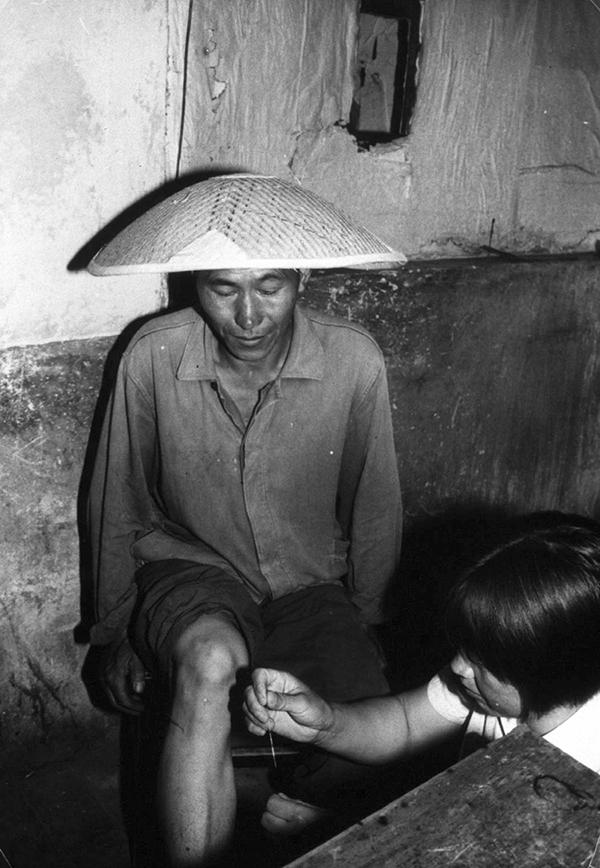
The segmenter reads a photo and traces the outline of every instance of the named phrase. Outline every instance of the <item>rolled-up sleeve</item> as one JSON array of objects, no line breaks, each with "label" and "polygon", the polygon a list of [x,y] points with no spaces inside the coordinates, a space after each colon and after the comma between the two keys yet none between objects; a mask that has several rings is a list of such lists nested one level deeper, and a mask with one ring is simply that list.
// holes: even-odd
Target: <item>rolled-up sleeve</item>
[{"label": "rolled-up sleeve", "polygon": [[427,686],[427,694],[429,701],[433,707],[441,716],[450,721],[457,724],[463,724],[467,719],[472,710],[468,708],[456,692],[451,691],[447,682],[448,674],[445,672],[436,674],[429,682]]}]

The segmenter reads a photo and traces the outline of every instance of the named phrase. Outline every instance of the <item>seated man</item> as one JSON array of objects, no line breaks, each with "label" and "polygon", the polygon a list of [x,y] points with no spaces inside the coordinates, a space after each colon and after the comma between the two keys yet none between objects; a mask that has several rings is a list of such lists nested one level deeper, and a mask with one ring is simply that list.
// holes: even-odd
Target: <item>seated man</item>
[{"label": "seated man", "polygon": [[[600,666],[600,526],[566,515],[562,525],[553,519],[516,534],[477,563],[451,590],[446,615],[448,635],[457,653],[448,669],[420,688],[401,694],[346,703],[327,702],[290,674],[263,668],[253,672],[253,685],[246,689],[245,708],[251,733],[272,731],[357,761],[379,765],[410,756],[464,731],[464,744],[473,737],[489,741],[503,736],[521,723],[600,774]],[[271,823],[286,826],[293,809],[282,810],[276,804]]]},{"label": "seated man", "polygon": [[[401,531],[401,504],[384,363],[380,350],[362,327],[296,306],[308,276],[306,254],[294,250],[294,215],[287,210],[260,228],[268,243],[277,244],[287,232],[289,251],[241,255],[233,241],[263,218],[244,201],[216,229],[207,226],[206,259],[201,238],[184,239],[184,252],[147,249],[150,230],[142,221],[138,246],[122,234],[96,257],[95,272],[168,269],[170,263],[196,271],[195,306],[153,319],[139,329],[123,355],[100,441],[90,491],[90,524],[95,563],[97,614],[91,641],[107,645],[105,685],[116,708],[134,712],[141,710],[146,672],[164,688],[169,704],[158,778],[158,807],[168,860],[172,866],[211,864],[226,851],[235,819],[235,791],[230,749],[230,695],[243,673],[256,665],[285,667],[335,702],[389,693],[379,656],[366,627],[383,619],[383,596],[397,569]],[[246,194],[248,176],[233,176],[197,184],[155,209],[151,222],[172,238],[199,226],[209,209],[202,196],[217,185],[225,189],[228,208]],[[306,205],[302,192],[283,182],[253,177],[250,192],[258,194],[267,184],[271,203],[281,185]],[[334,247],[335,223],[317,231]],[[182,221],[172,225],[182,206]]]}]

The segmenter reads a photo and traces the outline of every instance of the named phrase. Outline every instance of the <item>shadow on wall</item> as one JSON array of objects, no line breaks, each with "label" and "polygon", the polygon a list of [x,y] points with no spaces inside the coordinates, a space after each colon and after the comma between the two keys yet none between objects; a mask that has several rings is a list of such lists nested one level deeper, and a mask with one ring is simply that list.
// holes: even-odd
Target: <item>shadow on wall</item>
[{"label": "shadow on wall", "polygon": [[[168,311],[188,306],[192,300],[192,284],[189,274],[169,274],[168,279],[169,302],[167,308],[138,318],[130,323],[117,338],[107,356],[103,371],[99,394],[92,421],[83,466],[77,500],[77,519],[80,547],[80,569],[81,583],[80,612],[81,620],[74,630],[74,639],[77,644],[87,644],[94,613],[91,574],[91,555],[87,524],[87,500],[91,475],[95,460],[103,420],[122,355],[133,336],[144,323]],[[216,166],[209,172],[187,173],[153,190],[120,213],[77,251],[67,266],[68,271],[74,272],[86,269],[93,256],[122,230],[138,217],[169,196],[193,183],[205,180],[216,175],[243,172],[242,168],[227,168]]]},{"label": "shadow on wall", "polygon": [[398,580],[391,588],[387,602],[389,610],[396,613],[391,622],[380,629],[381,640],[389,667],[388,676],[394,690],[404,690],[421,684],[452,658],[452,650],[445,637],[443,626],[443,612],[446,593],[465,569],[494,547],[508,530],[515,516],[509,510],[486,503],[473,501],[468,503],[448,503],[438,514],[417,516],[405,527]]},{"label": "shadow on wall", "polygon": [[551,510],[542,510],[524,514],[480,502],[454,503],[435,516],[421,516],[407,529],[404,536],[399,579],[388,602],[398,614],[382,629],[381,640],[389,667],[388,675],[394,691],[408,689],[422,684],[450,660],[455,653],[444,633],[444,608],[446,596],[453,583],[476,562],[515,535],[542,526],[567,523],[599,529],[594,519],[577,514]]},{"label": "shadow on wall", "polygon": [[[134,335],[143,324],[166,313],[194,305],[195,295],[195,285],[193,275],[187,272],[168,274],[168,307],[131,321],[116,339],[106,357],[97,401],[90,429],[77,498],[77,520],[79,539],[80,589],[80,621],[73,632],[75,644],[89,645],[91,627],[95,619],[95,611],[92,575],[92,563],[87,514],[87,504],[90,484],[103,422],[122,356]],[[99,676],[103,668],[103,648],[90,646],[84,662],[81,675],[92,705],[104,710],[114,712],[114,708],[108,704]]]},{"label": "shadow on wall", "polygon": [[168,275],[168,307],[138,318],[129,323],[117,338],[109,351],[104,365],[98,397],[91,424],[78,493],[78,529],[80,544],[80,572],[82,580],[81,609],[81,622],[75,629],[75,641],[79,644],[86,644],[89,640],[89,629],[93,621],[93,607],[91,575],[91,555],[87,524],[87,501],[91,476],[95,461],[100,435],[105,414],[122,356],[132,338],[143,324],[168,312],[194,305],[195,293],[193,276],[189,273],[176,273]]}]

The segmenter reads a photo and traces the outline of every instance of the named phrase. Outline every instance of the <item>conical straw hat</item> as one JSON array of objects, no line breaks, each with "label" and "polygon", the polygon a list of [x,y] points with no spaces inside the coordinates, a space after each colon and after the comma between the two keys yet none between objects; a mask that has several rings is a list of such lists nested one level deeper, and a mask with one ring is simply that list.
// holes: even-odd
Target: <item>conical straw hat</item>
[{"label": "conical straw hat", "polygon": [[170,196],[136,219],[97,252],[87,269],[97,275],[142,272],[167,272],[233,268],[273,268],[396,267],[407,260],[403,254],[394,250],[366,229],[356,224],[323,198],[299,186],[274,177],[245,174],[216,177],[193,184]]}]

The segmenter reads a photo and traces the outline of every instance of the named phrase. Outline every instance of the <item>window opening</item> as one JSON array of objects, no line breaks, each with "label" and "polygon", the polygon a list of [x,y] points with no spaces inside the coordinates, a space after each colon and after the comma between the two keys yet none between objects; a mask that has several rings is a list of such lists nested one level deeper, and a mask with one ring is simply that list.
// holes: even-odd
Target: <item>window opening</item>
[{"label": "window opening", "polygon": [[348,127],[349,132],[353,134],[361,147],[367,148],[374,144],[385,142],[408,135],[415,102],[417,78],[417,60],[420,44],[421,0],[362,0],[360,8],[357,60],[357,80]]}]

